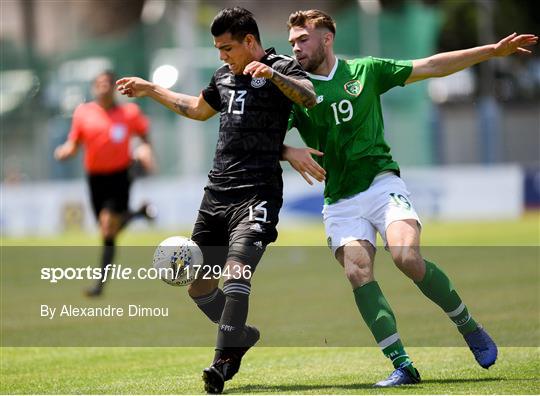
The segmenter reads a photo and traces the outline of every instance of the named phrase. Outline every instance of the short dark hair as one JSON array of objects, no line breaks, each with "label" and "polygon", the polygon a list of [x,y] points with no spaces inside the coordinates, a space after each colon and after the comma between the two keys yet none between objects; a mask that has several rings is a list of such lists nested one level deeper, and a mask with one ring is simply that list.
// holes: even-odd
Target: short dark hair
[{"label": "short dark hair", "polygon": [[117,78],[116,74],[111,70],[107,69],[107,70],[102,71],[94,77],[93,82],[94,84],[98,78],[102,76],[105,76],[109,78],[110,82],[112,82],[114,86],[115,81],[116,83]]},{"label": "short dark hair", "polygon": [[214,37],[220,36],[225,33],[229,32],[234,40],[241,42],[247,34],[252,34],[259,44],[261,41],[258,27],[253,15],[249,10],[240,7],[222,9],[214,18],[211,25],[211,32]]},{"label": "short dark hair", "polygon": [[327,28],[335,37],[336,31],[336,24],[331,16],[320,10],[314,9],[303,11],[297,11],[293,13],[289,16],[288,24],[287,24],[289,31],[293,26],[300,27],[304,27],[309,24],[311,24],[316,28]]}]

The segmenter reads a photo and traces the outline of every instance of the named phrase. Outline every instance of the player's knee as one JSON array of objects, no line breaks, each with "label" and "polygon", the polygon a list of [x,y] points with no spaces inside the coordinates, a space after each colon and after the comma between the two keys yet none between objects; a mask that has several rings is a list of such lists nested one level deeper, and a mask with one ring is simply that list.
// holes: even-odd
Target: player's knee
[{"label": "player's knee", "polygon": [[421,255],[416,247],[401,246],[399,247],[392,247],[390,248],[393,260],[396,265],[400,268],[407,268],[414,267],[421,259]]},{"label": "player's knee", "polygon": [[119,215],[116,215],[107,210],[102,210],[99,217],[100,230],[103,238],[108,239],[112,239],[116,237],[119,231],[120,221],[121,219]]},{"label": "player's knee", "polygon": [[225,265],[225,270],[223,275],[225,279],[242,279],[249,282],[265,250],[266,244],[256,245],[248,239],[246,240],[242,240],[232,243],[229,247],[227,261]]},{"label": "player's knee", "polygon": [[392,253],[392,257],[394,262],[397,267],[409,277],[413,279],[421,279],[424,269],[424,263],[419,251],[417,247],[400,247],[399,249],[395,249]]},{"label": "player's knee", "polygon": [[364,257],[356,257],[350,259],[346,262],[344,266],[345,274],[350,283],[355,287],[360,286],[373,280],[372,264],[370,260]]},{"label": "player's knee", "polygon": [[364,271],[355,267],[354,269],[346,269],[345,274],[352,286],[356,288],[373,280],[373,274],[369,271]]}]

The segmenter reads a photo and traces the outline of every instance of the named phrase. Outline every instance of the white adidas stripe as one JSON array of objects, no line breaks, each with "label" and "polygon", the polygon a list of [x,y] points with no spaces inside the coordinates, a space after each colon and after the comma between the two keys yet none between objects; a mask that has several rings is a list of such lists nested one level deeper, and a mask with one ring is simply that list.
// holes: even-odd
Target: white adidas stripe
[{"label": "white adidas stripe", "polygon": [[224,287],[224,292],[227,293],[235,292],[243,294],[250,294],[251,288],[245,285],[239,284],[235,284],[237,285],[231,285],[227,287]]},{"label": "white adidas stripe", "polygon": [[248,295],[250,294],[250,290],[238,289],[230,289],[232,290],[228,290],[227,293],[235,293]]}]

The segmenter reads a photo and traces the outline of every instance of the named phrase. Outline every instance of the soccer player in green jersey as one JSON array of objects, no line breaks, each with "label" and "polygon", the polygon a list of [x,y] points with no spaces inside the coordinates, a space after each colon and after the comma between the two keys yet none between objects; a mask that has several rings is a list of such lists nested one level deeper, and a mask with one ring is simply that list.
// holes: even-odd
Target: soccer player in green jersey
[{"label": "soccer player in green jersey", "polygon": [[429,78],[445,76],[486,60],[516,53],[531,53],[523,47],[537,44],[537,36],[512,34],[497,43],[459,51],[438,54],[427,58],[406,61],[370,57],[348,60],[336,58],[333,51],[335,24],[331,17],[319,10],[297,11],[290,15],[288,23],[290,42],[297,60],[308,73],[317,93],[317,105],[310,109],[294,106],[290,126],[296,126],[309,150],[284,146],[283,159],[288,161],[306,178],[314,170],[313,149],[325,152],[316,159],[326,172],[323,217],[329,244],[352,286],[356,303],[361,314],[385,356],[391,360],[395,369],[388,378],[374,385],[383,387],[419,383],[420,376],[405,350],[398,333],[394,314],[374,277],[373,268],[376,249],[376,232],[380,233],[397,267],[412,280],[424,295],[444,310],[463,336],[478,363],[486,369],[494,364],[497,357],[497,347],[485,330],[473,319],[447,275],[435,264],[423,258],[419,250],[421,223],[411,201],[406,186],[399,176],[399,166],[392,158],[389,147],[385,140],[380,95],[393,88]]}]

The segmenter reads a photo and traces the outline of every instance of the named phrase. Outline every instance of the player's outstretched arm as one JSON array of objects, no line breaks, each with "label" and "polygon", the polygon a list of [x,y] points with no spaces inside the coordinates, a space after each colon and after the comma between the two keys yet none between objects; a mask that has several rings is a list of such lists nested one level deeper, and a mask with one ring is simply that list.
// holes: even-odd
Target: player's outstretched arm
[{"label": "player's outstretched arm", "polygon": [[293,102],[308,108],[313,108],[316,104],[316,96],[313,85],[308,79],[295,79],[278,72],[269,66],[257,61],[253,61],[246,66],[244,70],[244,74],[251,74],[254,78],[259,78],[263,77],[271,81],[282,91],[285,96],[289,98]]},{"label": "player's outstretched arm", "polygon": [[427,58],[413,60],[413,69],[409,77],[405,83],[407,84],[433,77],[441,77],[452,74],[476,64],[490,59],[496,57],[504,57],[515,53],[524,54],[529,54],[532,52],[525,48],[537,44],[538,40],[538,36],[531,34],[526,34],[518,35],[514,33],[499,41],[498,43],[461,50],[437,54]]},{"label": "player's outstretched arm", "polygon": [[320,182],[325,180],[326,171],[313,159],[312,155],[322,156],[325,155],[321,152],[312,148],[299,148],[283,145],[281,159],[288,161],[295,170],[302,175],[308,184],[313,185],[313,183],[309,176]]},{"label": "player's outstretched arm", "polygon": [[137,77],[125,77],[120,79],[116,83],[117,89],[120,93],[129,97],[149,97],[173,111],[181,115],[191,119],[204,121],[217,113],[204,99],[201,94],[197,97],[174,92],[145,80]]},{"label": "player's outstretched arm", "polygon": [[67,140],[66,142],[56,148],[54,152],[54,158],[57,160],[61,161],[69,158],[73,156],[77,153],[78,149],[78,143],[71,140]]}]

